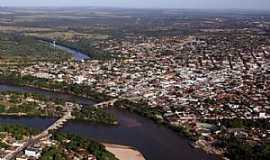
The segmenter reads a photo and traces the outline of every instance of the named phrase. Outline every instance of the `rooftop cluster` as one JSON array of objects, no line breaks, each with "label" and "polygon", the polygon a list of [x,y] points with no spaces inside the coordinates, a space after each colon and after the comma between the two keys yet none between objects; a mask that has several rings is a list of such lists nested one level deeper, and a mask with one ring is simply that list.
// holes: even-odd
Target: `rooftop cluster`
[{"label": "rooftop cluster", "polygon": [[239,126],[240,130],[234,125],[228,125],[228,121],[255,122],[258,120],[265,122],[269,122],[270,114],[270,103],[269,99],[270,93],[270,40],[264,35],[251,30],[242,29],[240,30],[204,30],[192,36],[166,36],[157,38],[140,36],[138,37],[129,37],[124,40],[120,39],[113,39],[109,41],[100,42],[100,47],[104,50],[111,53],[117,54],[119,58],[104,61],[96,60],[89,60],[81,62],[76,62],[72,61],[61,63],[42,62],[19,70],[22,75],[28,75],[60,81],[64,81],[71,84],[76,83],[91,86],[98,92],[118,98],[127,98],[135,102],[147,102],[147,107],[156,109],[160,111],[162,119],[175,126],[183,126],[189,129],[190,133],[199,137],[197,144],[208,151],[222,154],[223,150],[214,145],[227,134],[242,135],[247,139],[251,139],[257,142],[261,142],[265,139],[269,139],[270,133],[269,126]]}]

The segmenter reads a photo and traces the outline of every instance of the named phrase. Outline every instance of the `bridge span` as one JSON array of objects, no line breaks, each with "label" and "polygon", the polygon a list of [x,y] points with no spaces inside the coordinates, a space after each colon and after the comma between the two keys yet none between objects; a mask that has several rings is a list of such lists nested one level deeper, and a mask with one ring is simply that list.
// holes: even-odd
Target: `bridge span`
[{"label": "bridge span", "polygon": [[41,139],[46,137],[49,136],[50,132],[58,129],[62,127],[63,127],[64,123],[68,121],[70,119],[72,119],[72,109],[68,109],[62,117],[56,121],[45,130],[39,134],[35,136],[30,138],[22,144],[23,145],[17,148],[12,152],[6,155],[2,160],[12,160],[16,158],[16,156],[27,148],[36,143],[40,141]]}]

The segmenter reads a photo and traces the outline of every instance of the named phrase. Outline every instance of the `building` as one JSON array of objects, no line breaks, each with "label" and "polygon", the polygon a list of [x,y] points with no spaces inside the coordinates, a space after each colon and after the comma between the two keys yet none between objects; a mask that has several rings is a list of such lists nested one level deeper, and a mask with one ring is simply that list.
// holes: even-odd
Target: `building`
[{"label": "building", "polygon": [[32,148],[27,148],[24,153],[27,157],[33,157],[37,159],[41,156],[41,149],[37,148],[36,148],[30,147]]}]

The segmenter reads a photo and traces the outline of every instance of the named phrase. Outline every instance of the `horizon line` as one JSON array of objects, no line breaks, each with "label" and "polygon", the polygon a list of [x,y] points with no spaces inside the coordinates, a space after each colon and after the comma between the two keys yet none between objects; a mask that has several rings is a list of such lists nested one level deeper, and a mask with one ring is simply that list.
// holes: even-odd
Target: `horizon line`
[{"label": "horizon line", "polygon": [[217,11],[257,11],[266,12],[270,12],[270,7],[269,9],[263,8],[264,9],[254,8],[199,8],[185,7],[181,8],[165,7],[135,7],[117,6],[93,6],[95,5],[89,6],[85,6],[77,5],[73,6],[69,5],[60,6],[40,5],[41,6],[37,5],[30,6],[32,5],[25,6],[21,5],[15,6],[17,5],[0,5],[0,8],[40,8],[54,9],[61,8],[94,8],[99,9],[97,8],[104,9],[129,9],[138,10],[142,9],[149,10],[194,10]]},{"label": "horizon line", "polygon": [[53,6],[51,5],[24,5],[2,5],[0,3],[0,8],[103,8],[122,9],[140,9],[159,10],[207,10],[224,11],[228,10],[241,11],[269,11],[270,13],[270,7],[269,9],[263,8],[264,9],[254,8],[215,8],[200,8],[184,7],[180,8],[176,7],[136,7],[118,6],[110,6],[92,5],[87,6],[79,5],[72,6],[70,5],[62,5],[64,6],[58,5]]}]

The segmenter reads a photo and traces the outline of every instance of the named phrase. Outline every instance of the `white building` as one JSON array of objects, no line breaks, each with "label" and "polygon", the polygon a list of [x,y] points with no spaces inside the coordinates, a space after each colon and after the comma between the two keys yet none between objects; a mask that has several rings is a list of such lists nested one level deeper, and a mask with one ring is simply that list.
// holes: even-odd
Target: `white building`
[{"label": "white building", "polygon": [[41,149],[37,148],[29,148],[25,150],[24,154],[28,157],[33,157],[37,159],[41,156]]},{"label": "white building", "polygon": [[259,113],[259,118],[265,119],[266,117],[267,119],[266,113],[261,113],[263,112]]},{"label": "white building", "polygon": [[86,78],[83,76],[76,76],[74,77],[75,79],[75,83],[79,84],[83,83],[84,80],[85,82]]}]

